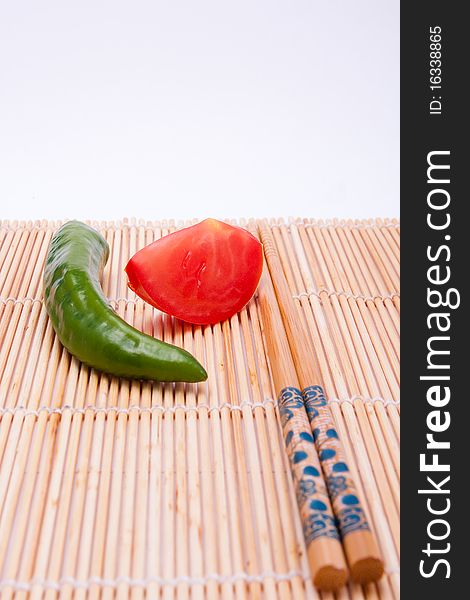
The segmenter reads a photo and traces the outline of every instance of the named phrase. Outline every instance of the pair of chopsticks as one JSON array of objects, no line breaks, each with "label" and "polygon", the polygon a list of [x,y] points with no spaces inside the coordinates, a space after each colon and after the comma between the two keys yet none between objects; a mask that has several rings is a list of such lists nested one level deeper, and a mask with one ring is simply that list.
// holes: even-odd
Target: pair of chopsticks
[{"label": "pair of chopsticks", "polygon": [[260,310],[275,387],[279,394],[278,398],[281,423],[295,488],[313,581],[318,589],[334,591],[344,586],[350,576],[356,583],[367,583],[379,580],[383,573],[383,564],[375,538],[370,528],[345,459],[344,450],[340,441],[321,384],[321,379],[316,367],[314,350],[309,338],[299,322],[297,310],[283,273],[283,269],[269,226],[261,220],[258,224],[258,233],[251,223],[250,232],[259,234],[263,245],[266,262],[258,291]]}]

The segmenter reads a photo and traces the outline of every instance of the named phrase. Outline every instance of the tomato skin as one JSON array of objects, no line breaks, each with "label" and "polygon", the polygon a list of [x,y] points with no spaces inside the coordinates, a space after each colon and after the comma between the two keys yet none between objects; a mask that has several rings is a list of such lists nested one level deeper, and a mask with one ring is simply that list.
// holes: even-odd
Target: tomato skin
[{"label": "tomato skin", "polygon": [[246,230],[212,219],[207,219],[197,224],[172,233],[143,248],[132,257],[125,269],[129,279],[128,285],[140,297],[157,308],[185,321],[196,324],[211,324],[227,319],[244,307],[254,294],[261,276],[263,264],[262,244]]}]

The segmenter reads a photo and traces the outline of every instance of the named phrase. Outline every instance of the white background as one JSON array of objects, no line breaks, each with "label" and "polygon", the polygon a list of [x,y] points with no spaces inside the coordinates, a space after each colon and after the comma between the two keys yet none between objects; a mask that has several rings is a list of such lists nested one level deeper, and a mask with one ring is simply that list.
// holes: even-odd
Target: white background
[{"label": "white background", "polygon": [[0,5],[0,218],[88,218],[107,219],[133,216],[154,219],[173,217],[299,216],[330,217],[399,216],[399,0],[354,0],[149,1],[49,0],[39,1],[3,0]]}]

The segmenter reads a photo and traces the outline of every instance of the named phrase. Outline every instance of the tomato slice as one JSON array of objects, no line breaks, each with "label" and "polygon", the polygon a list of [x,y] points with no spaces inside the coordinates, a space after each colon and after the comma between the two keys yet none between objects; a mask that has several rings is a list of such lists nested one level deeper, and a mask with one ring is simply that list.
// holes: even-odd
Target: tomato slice
[{"label": "tomato slice", "polygon": [[261,274],[263,265],[262,244],[246,230],[212,219],[207,219],[197,224],[175,232],[143,248],[132,257],[125,269],[129,279],[128,285],[140,297],[160,310],[190,323],[199,324],[215,323],[228,318],[243,308],[255,293]]}]

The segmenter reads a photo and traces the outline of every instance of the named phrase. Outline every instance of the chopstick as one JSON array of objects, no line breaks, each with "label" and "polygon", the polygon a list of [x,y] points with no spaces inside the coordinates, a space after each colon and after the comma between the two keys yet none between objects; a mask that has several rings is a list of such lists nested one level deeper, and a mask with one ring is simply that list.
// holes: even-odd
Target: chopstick
[{"label": "chopstick", "polygon": [[258,229],[264,248],[264,252],[272,283],[287,337],[295,368],[302,390],[302,394],[309,417],[311,429],[319,457],[342,540],[352,579],[359,583],[366,583],[380,579],[384,569],[377,543],[368,523],[353,480],[346,463],[344,452],[340,441],[321,385],[321,378],[316,365],[314,349],[309,338],[299,322],[295,306],[284,276],[281,262],[270,229],[264,221],[257,221]]},{"label": "chopstick", "polygon": [[308,417],[305,409],[296,371],[287,340],[277,302],[268,271],[265,264],[258,291],[258,299],[263,330],[267,345],[275,387],[279,394],[278,399],[282,428],[294,484],[307,549],[308,559],[314,585],[320,589],[327,591],[336,591],[344,585],[349,577],[340,538],[317,451],[314,442]]}]

